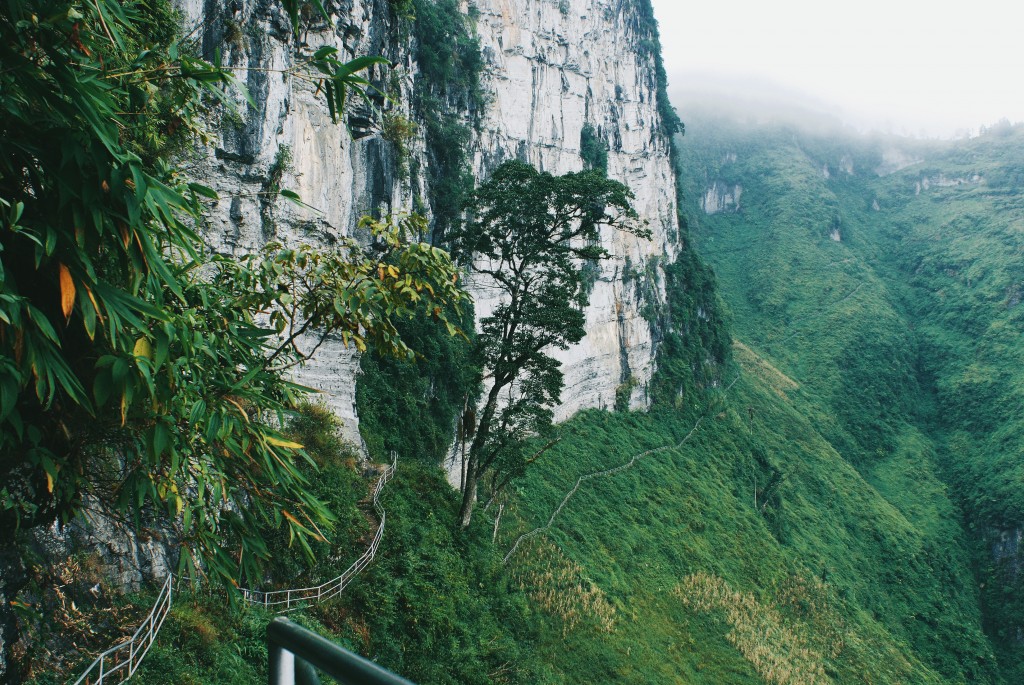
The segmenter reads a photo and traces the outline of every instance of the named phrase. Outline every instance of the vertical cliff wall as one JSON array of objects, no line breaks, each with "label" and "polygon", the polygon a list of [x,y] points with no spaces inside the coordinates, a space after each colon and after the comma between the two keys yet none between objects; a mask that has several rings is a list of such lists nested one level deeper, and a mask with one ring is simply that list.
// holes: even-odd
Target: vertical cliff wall
[{"label": "vertical cliff wall", "polygon": [[[639,0],[479,0],[464,6],[480,41],[484,63],[485,110],[478,113],[471,146],[474,177],[484,178],[505,159],[520,158],[555,174],[582,169],[581,130],[588,123],[609,148],[608,174],[636,192],[636,210],[655,235],[650,241],[609,232],[602,240],[615,257],[603,265],[594,286],[585,340],[561,355],[567,379],[559,419],[585,407],[612,407],[618,388],[633,408],[647,405],[646,387],[654,370],[655,339],[643,315],[644,298],[664,299],[661,255],[673,255],[678,229],[669,139],[663,134],[657,106],[655,65],[650,32],[638,15]],[[213,250],[238,255],[273,240],[327,244],[351,232],[363,214],[407,211],[428,195],[427,174],[401,173],[398,152],[367,109],[349,108],[342,126],[332,124],[327,108],[309,84],[291,73],[297,61],[286,20],[273,0],[238,0],[227,5],[203,0],[181,0],[187,27],[196,27],[205,57],[213,59],[218,50],[248,88],[256,106],[242,104],[238,115],[226,115],[213,127],[214,145],[187,162],[185,170],[217,190],[223,199],[209,208],[204,228]],[[395,67],[371,71],[370,79],[391,98],[379,103],[382,109],[415,119],[410,107],[418,73],[409,18],[398,17],[389,1],[330,3],[331,23],[312,16],[301,40],[313,49],[325,44],[337,46],[346,58],[375,53],[390,59]],[[354,441],[358,441],[354,388],[359,360],[339,343],[324,346],[299,374],[299,380],[325,391]],[[422,132],[407,145],[413,164],[426,169],[429,162]],[[295,190],[315,211],[289,204],[269,192],[276,185]],[[483,291],[476,293],[478,315],[493,306]]]},{"label": "vertical cliff wall", "polygon": [[[608,230],[601,240],[615,257],[602,265],[593,289],[587,316],[587,336],[580,344],[559,355],[565,375],[565,388],[556,418],[563,419],[585,407],[614,407],[617,388],[628,393],[630,407],[647,406],[647,387],[654,370],[655,343],[650,326],[641,314],[644,304],[640,282],[653,258],[673,255],[678,231],[674,174],[670,160],[670,141],[663,133],[658,109],[656,73],[650,32],[639,19],[638,1],[610,0],[478,0],[476,27],[486,67],[485,86],[490,96],[475,145],[475,173],[482,178],[504,159],[521,158],[555,175],[582,169],[581,130],[588,123],[608,147],[608,176],[624,183],[636,194],[635,208],[654,234],[650,241]],[[655,268],[651,273],[656,286],[646,296],[664,299],[662,274]],[[478,292],[478,314],[494,305]]]},{"label": "vertical cliff wall", "polygon": [[[290,244],[304,243],[329,245],[342,236],[351,235],[361,215],[410,211],[415,190],[396,171],[395,149],[368,125],[373,118],[367,108],[351,104],[340,124],[334,124],[322,95],[296,74],[299,59],[289,23],[276,0],[241,0],[225,4],[208,0],[181,0],[186,30],[196,30],[205,59],[221,58],[247,88],[255,107],[239,98],[238,112],[225,114],[210,126],[214,144],[201,150],[185,170],[216,190],[222,199],[208,208],[203,229],[213,250],[238,256],[275,240]],[[394,69],[372,68],[368,76],[380,90],[392,96],[386,107],[408,113],[414,74],[407,35],[399,30],[387,0],[327,3],[331,10],[331,24],[314,13],[303,29],[300,42],[311,50],[327,44],[339,48],[342,60],[364,55],[382,55],[393,61]],[[347,439],[359,444],[355,399],[355,377],[358,370],[358,355],[339,341],[330,341],[297,373],[298,381],[323,391],[328,402],[343,420]],[[299,206],[271,193],[274,185],[296,191],[312,209]]]}]

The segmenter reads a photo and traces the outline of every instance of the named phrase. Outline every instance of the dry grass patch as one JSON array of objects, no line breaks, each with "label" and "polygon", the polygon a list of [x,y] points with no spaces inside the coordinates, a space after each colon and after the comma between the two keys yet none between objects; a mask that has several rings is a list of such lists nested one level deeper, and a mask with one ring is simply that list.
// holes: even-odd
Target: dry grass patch
[{"label": "dry grass patch", "polygon": [[686,606],[701,612],[722,614],[732,629],[725,636],[743,655],[767,682],[782,685],[822,685],[834,682],[825,674],[823,654],[808,638],[802,626],[788,620],[775,608],[760,603],[753,595],[735,591],[723,579],[704,573],[689,575],[672,591]]},{"label": "dry grass patch", "polygon": [[514,582],[524,591],[531,600],[544,610],[562,621],[564,636],[584,621],[591,622],[604,632],[612,632],[615,624],[615,608],[607,599],[603,590],[587,577],[584,568],[566,557],[556,545],[545,539],[530,542],[531,546],[521,557],[524,561],[513,569]]},{"label": "dry grass patch", "polygon": [[733,340],[733,346],[734,358],[739,362],[745,372],[756,377],[760,380],[777,395],[784,400],[789,401],[788,393],[796,390],[800,387],[798,383],[760,356],[750,348],[737,340]]}]

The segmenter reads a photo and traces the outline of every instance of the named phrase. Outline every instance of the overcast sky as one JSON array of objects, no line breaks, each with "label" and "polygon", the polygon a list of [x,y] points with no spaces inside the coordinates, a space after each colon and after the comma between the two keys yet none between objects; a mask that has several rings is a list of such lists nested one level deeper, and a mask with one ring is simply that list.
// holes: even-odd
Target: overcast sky
[{"label": "overcast sky", "polygon": [[[1014,0],[974,0],[968,3],[934,2],[919,0],[859,0],[839,3],[826,0],[733,0],[721,3],[710,0],[652,0],[659,23],[670,93],[694,87],[711,77],[731,83],[754,77],[835,105],[837,114],[854,125],[902,133],[949,136],[959,129],[976,129],[1004,118],[1024,122],[1024,3]],[[687,103],[673,100],[685,120]]]}]

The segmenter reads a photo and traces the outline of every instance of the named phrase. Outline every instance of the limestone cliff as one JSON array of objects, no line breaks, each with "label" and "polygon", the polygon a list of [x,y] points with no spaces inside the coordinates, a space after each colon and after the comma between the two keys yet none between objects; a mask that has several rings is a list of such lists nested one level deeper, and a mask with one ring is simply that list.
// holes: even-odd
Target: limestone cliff
[{"label": "limestone cliff", "polygon": [[[617,388],[626,388],[632,408],[647,405],[646,386],[654,370],[655,342],[650,325],[641,315],[645,297],[664,299],[660,256],[673,257],[678,231],[674,175],[670,160],[670,143],[661,126],[651,30],[640,18],[641,0],[477,0],[462,6],[476,31],[484,61],[482,111],[477,112],[470,147],[474,177],[483,178],[505,159],[520,158],[555,174],[582,169],[581,130],[588,123],[608,147],[608,175],[627,184],[636,195],[635,208],[655,235],[651,241],[610,233],[602,239],[613,255],[598,275],[587,316],[588,335],[579,345],[561,354],[566,380],[559,420],[583,408],[613,406]],[[329,244],[339,236],[350,234],[363,213],[408,211],[428,193],[426,174],[403,174],[398,151],[368,111],[350,107],[343,126],[333,125],[326,107],[310,86],[292,74],[296,51],[278,4],[270,0],[238,0],[227,5],[199,0],[181,0],[187,26],[197,26],[205,56],[212,59],[217,50],[247,86],[257,106],[242,106],[241,116],[226,116],[214,127],[215,144],[189,162],[185,170],[220,192],[221,200],[209,209],[204,229],[214,250],[237,255],[272,240]],[[301,39],[313,49],[327,43],[342,48],[344,58],[377,53],[390,59],[394,68],[371,70],[370,79],[391,98],[379,102],[383,111],[415,119],[409,105],[419,75],[409,19],[397,16],[393,3],[382,0],[329,2],[332,21],[312,19]],[[301,373],[300,380],[327,392],[353,440],[358,440],[354,391],[358,360],[340,344],[323,347]],[[266,192],[276,184],[295,190],[317,212],[288,204]],[[425,168],[429,162],[423,133],[416,133],[405,152],[415,165]],[[493,305],[482,292],[476,292],[478,315]],[[625,276],[647,273],[645,289]]]},{"label": "limestone cliff", "polygon": [[[648,322],[639,314],[643,306],[639,290],[626,280],[627,264],[642,270],[652,257],[673,253],[678,230],[674,173],[671,166],[669,144],[658,115],[654,58],[640,44],[651,38],[637,22],[637,3],[618,0],[480,0],[477,4],[480,16],[476,24],[487,69],[486,87],[491,95],[476,144],[475,173],[483,177],[499,162],[512,157],[524,158],[540,169],[557,174],[583,169],[580,147],[582,126],[589,123],[609,146],[608,176],[626,184],[636,195],[635,208],[654,233],[650,242],[620,233],[607,233],[602,240],[615,257],[604,264],[594,287],[587,316],[587,337],[577,346],[560,355],[566,379],[562,405],[555,417],[562,419],[585,407],[613,407],[616,388],[625,383],[632,387],[630,407],[646,406],[646,388],[654,369],[654,343]],[[489,303],[478,298],[478,312],[486,311]]]}]

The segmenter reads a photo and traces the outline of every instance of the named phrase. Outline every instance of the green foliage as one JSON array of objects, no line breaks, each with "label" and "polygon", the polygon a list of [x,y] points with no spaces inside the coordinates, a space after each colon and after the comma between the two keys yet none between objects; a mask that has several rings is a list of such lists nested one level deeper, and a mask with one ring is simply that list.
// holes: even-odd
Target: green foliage
[{"label": "green foliage", "polygon": [[[867,184],[865,190],[878,198],[883,216],[859,218],[858,225],[875,244],[879,267],[891,281],[900,283],[899,300],[920,337],[919,366],[932,394],[931,410],[926,416],[950,485],[966,513],[972,536],[986,627],[998,650],[1008,683],[1024,678],[1021,646],[1015,631],[1024,621],[1024,579],[1015,571],[1005,543],[1024,522],[1024,500],[1020,486],[1024,424],[1019,409],[1024,399],[1024,348],[1019,344],[1024,331],[1020,292],[1024,262],[1020,232],[1024,203],[1016,184],[1024,142],[1020,129],[1003,126],[982,137],[929,150],[925,164]],[[953,181],[954,185],[940,185],[943,179]]]},{"label": "green foliage", "polygon": [[[382,503],[387,512],[387,525],[378,556],[337,599],[313,609],[292,612],[288,617],[420,684],[551,682],[533,650],[533,613],[521,591],[509,584],[484,522],[474,525],[464,536],[453,533],[447,513],[457,507],[457,496],[436,467],[402,460],[395,478],[382,493]],[[228,606],[220,596],[184,596],[177,599],[175,608],[140,673],[140,682],[227,685],[265,681],[266,653],[264,631],[271,616],[258,607]],[[318,581],[341,572],[366,547],[363,533],[340,535],[331,554],[321,557],[317,567]],[[317,409],[307,410],[292,424],[300,436],[315,444],[333,434]],[[338,471],[351,473],[347,466],[325,463],[320,475],[332,480]],[[276,583],[289,586],[288,576],[274,576]],[[369,483],[361,481],[364,494]]]},{"label": "green foliage", "polygon": [[287,424],[286,436],[303,447],[311,461],[298,464],[306,485],[306,490],[329,511],[333,524],[325,539],[310,541],[308,552],[295,543],[288,531],[283,531],[269,519],[262,520],[262,534],[268,549],[268,560],[264,567],[265,574],[260,580],[260,589],[265,589],[265,578],[271,578],[275,587],[295,587],[299,585],[316,585],[340,574],[360,553],[357,541],[371,529],[366,516],[356,504],[366,496],[367,482],[355,469],[359,456],[355,447],[344,443],[340,437],[340,422],[325,405],[302,402]]},{"label": "green foliage", "polygon": [[358,378],[356,391],[360,430],[370,452],[382,459],[394,449],[403,459],[412,459],[436,466],[444,458],[455,434],[455,422],[467,405],[472,406],[479,392],[479,370],[470,354],[473,335],[473,311],[466,307],[460,325],[469,332],[470,341],[449,335],[443,326],[423,314],[397,323],[399,334],[417,353],[416,359],[402,359],[375,354],[363,355],[360,361],[361,373]]},{"label": "green foliage", "polygon": [[415,5],[414,0],[388,0],[389,5],[398,16],[409,19],[415,19]]},{"label": "green foliage", "polygon": [[437,96],[446,105],[458,111],[472,113],[479,105],[483,96],[480,83],[483,63],[477,39],[470,34],[465,15],[461,11],[457,0],[412,0],[416,12],[415,35],[418,43],[415,57],[429,92]]},{"label": "green foliage", "polygon": [[530,457],[523,451],[522,440],[529,435],[547,432],[564,382],[558,363],[548,352],[578,342],[585,335],[583,310],[589,301],[579,263],[586,260],[601,261],[609,256],[599,243],[601,225],[649,238],[651,232],[637,225],[637,217],[631,206],[632,193],[625,186],[594,171],[557,177],[521,162],[506,162],[473,194],[468,220],[454,236],[455,254],[474,267],[474,275],[502,296],[490,314],[482,319],[474,351],[479,367],[487,369],[489,386],[469,452],[461,521],[464,527],[469,524],[479,480],[488,472],[497,477],[496,489],[521,473]]},{"label": "green foliage", "polygon": [[407,178],[409,173],[409,160],[410,154],[409,145],[415,138],[418,128],[414,122],[399,113],[392,112],[384,115],[383,124],[381,135],[383,139],[391,143],[394,147],[396,155],[399,174],[402,178]]},{"label": "green foliage", "polygon": [[721,371],[729,358],[730,348],[730,336],[719,304],[714,275],[687,243],[682,248],[676,260],[665,267],[667,307],[656,323],[663,338],[658,350],[658,368],[652,383],[651,396],[655,403],[678,406],[705,389],[721,381]]},{"label": "green foliage", "polygon": [[[305,457],[276,428],[302,391],[287,380],[287,369],[305,358],[294,342],[305,332],[338,333],[347,343],[410,354],[390,320],[427,308],[446,323],[443,307],[459,305],[456,273],[445,252],[407,239],[425,228],[417,218],[365,223],[374,247],[347,240],[332,252],[272,245],[237,262],[206,254],[190,223],[202,215],[202,201],[217,198],[211,189],[179,178],[145,137],[152,125],[196,130],[203,97],[224,100],[230,74],[187,55],[179,44],[164,44],[168,27],[147,21],[145,5],[104,2],[84,5],[16,3],[0,19],[4,117],[0,169],[0,205],[4,209],[0,290],[0,518],[8,527],[33,527],[76,516],[88,496],[99,507],[135,518],[156,515],[173,522],[184,571],[202,567],[223,580],[255,576],[268,551],[258,527],[267,520],[302,543],[321,538],[331,515],[309,491],[299,465]],[[379,58],[337,62],[334,48],[320,48],[302,62],[337,107],[352,88],[365,97],[366,81],[355,74]],[[285,3],[296,22],[294,3]]]},{"label": "green foliage", "polygon": [[[419,316],[400,322],[399,330],[421,354],[417,359],[400,360],[379,355],[364,355],[360,362],[362,372],[357,382],[357,401],[360,408],[360,430],[372,455],[384,455],[394,448],[404,458],[423,460],[435,464],[442,459],[454,433],[456,419],[478,393],[475,367],[464,341],[453,339],[429,317]],[[429,200],[433,222],[431,236],[434,244],[446,244],[474,185],[468,153],[471,131],[463,116],[471,119],[482,104],[483,93],[480,83],[482,64],[478,42],[471,34],[467,19],[454,0],[410,0],[396,4],[402,8],[414,8],[415,18],[413,29],[417,47],[415,55],[420,72],[414,96],[414,108],[426,141]],[[400,118],[385,118],[385,136],[397,146],[401,171],[404,146],[416,129]],[[473,312],[468,310],[461,314],[462,328],[473,331]],[[413,175],[422,172],[417,166],[412,168]]]},{"label": "green foliage", "polygon": [[650,0],[640,0],[634,5],[636,14],[637,28],[640,33],[645,36],[639,44],[640,49],[653,59],[655,67],[656,89],[657,106],[661,121],[661,131],[670,138],[685,132],[685,127],[671,103],[668,96],[668,80],[663,61],[658,24],[654,16],[653,6]]},{"label": "green foliage", "polygon": [[434,221],[432,234],[436,243],[445,243],[448,233],[456,223],[474,183],[467,148],[471,135],[467,120],[472,121],[482,106],[484,94],[480,82],[483,64],[478,41],[471,35],[467,18],[460,10],[457,0],[412,0],[416,17],[414,32],[417,43],[416,58],[421,74],[417,82],[414,105],[418,119],[424,123],[428,159],[429,199]]},{"label": "green foliage", "polygon": [[[1011,636],[1021,621],[1020,580],[1010,573],[1008,560],[992,560],[1003,533],[1021,525],[1019,488],[1007,485],[1019,476],[1021,367],[1019,296],[1021,204],[1011,186],[1022,143],[1014,133],[944,144],[815,135],[787,125],[747,128],[721,118],[691,117],[690,135],[682,154],[684,195],[696,199],[714,179],[743,186],[742,209],[706,217],[692,202],[689,211],[694,241],[715,269],[734,317],[736,336],[763,355],[766,369],[793,384],[779,390],[814,426],[923,536],[927,565],[913,581],[905,579],[907,608],[918,618],[900,628],[913,650],[946,680],[955,681],[982,656],[949,656],[949,645],[980,644],[976,626],[982,624],[995,645],[1006,682],[1019,681],[1020,649]],[[968,638],[958,638],[950,623],[959,621],[948,600],[928,599],[935,581],[967,577],[973,564],[982,596],[966,590],[958,606],[976,615],[981,606],[985,619],[971,619]],[[883,165],[893,149],[923,161],[895,174]],[[768,472],[751,464],[752,482],[765,483]],[[933,561],[942,556],[956,561],[940,569]],[[785,495],[792,469],[779,468],[786,476],[781,492]],[[967,538],[955,506],[966,512]],[[880,562],[883,573],[898,574],[894,565]]]},{"label": "green foliage", "polygon": [[[757,659],[813,659],[833,683],[857,682],[867,674],[877,683],[999,682],[991,650],[983,635],[957,514],[936,477],[920,435],[909,432],[879,479],[869,482],[849,466],[794,403],[794,386],[755,355],[738,347],[727,374],[730,390],[706,390],[678,407],[661,407],[649,414],[584,412],[563,425],[563,439],[521,479],[518,517],[499,538],[507,548],[519,533],[546,522],[581,475],[618,466],[640,451],[678,443],[697,425],[683,447],[643,457],[633,468],[584,482],[556,519],[549,539],[615,607],[614,626],[607,632],[596,622],[570,630],[554,608],[542,611],[538,651],[566,683],[762,683],[770,680],[756,674]],[[702,574],[719,579],[740,596],[719,614],[700,608],[697,594],[685,591],[687,578]],[[748,599],[773,623],[756,657],[747,658],[735,639]],[[751,480],[758,462],[785,474],[773,497],[765,492],[769,479]],[[541,562],[528,547],[511,558],[512,574]],[[800,635],[798,649],[787,648],[781,634]]]},{"label": "green foliage", "polygon": [[[694,118],[691,122],[691,134],[700,133],[701,140],[681,146],[681,164],[701,170],[680,176],[683,196],[691,201],[689,217],[694,243],[713,267],[726,292],[735,323],[735,335],[806,387],[813,400],[806,403],[807,410],[817,416],[823,433],[852,463],[866,463],[892,448],[905,422],[914,418],[919,388],[915,366],[915,337],[895,307],[893,293],[869,263],[855,257],[857,233],[847,229],[845,241],[835,242],[829,235],[837,214],[847,226],[851,218],[837,188],[822,174],[823,161],[841,157],[846,150],[835,151],[833,142],[795,138],[790,130],[735,131]],[[706,216],[691,204],[714,181],[742,186],[742,210]]]},{"label": "green foliage", "polygon": [[581,131],[580,153],[586,169],[599,171],[606,175],[608,162],[608,145],[600,136],[590,123],[584,125]]},{"label": "green foliage", "polygon": [[383,500],[389,514],[382,553],[344,597],[345,613],[325,610],[322,620],[330,624],[329,616],[347,616],[340,628],[359,653],[374,655],[376,661],[418,683],[533,683],[546,681],[538,674],[544,670],[533,651],[532,612],[521,592],[511,586],[490,539],[488,523],[480,520],[460,535],[452,530],[450,514],[458,505],[458,493],[452,490],[437,467],[401,461],[399,471]]},{"label": "green foliage", "polygon": [[240,605],[229,610],[222,597],[201,593],[183,592],[178,595],[157,640],[143,662],[136,680],[155,685],[204,685],[208,683],[220,685],[246,685],[267,680],[266,626],[273,616],[261,608]]}]

